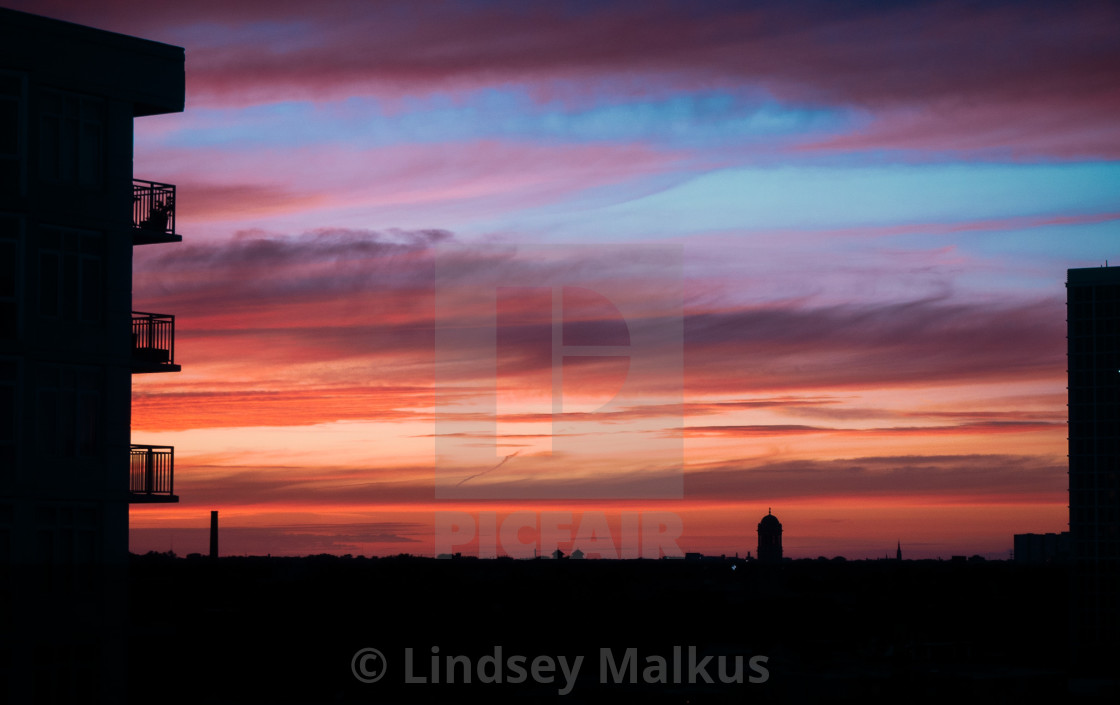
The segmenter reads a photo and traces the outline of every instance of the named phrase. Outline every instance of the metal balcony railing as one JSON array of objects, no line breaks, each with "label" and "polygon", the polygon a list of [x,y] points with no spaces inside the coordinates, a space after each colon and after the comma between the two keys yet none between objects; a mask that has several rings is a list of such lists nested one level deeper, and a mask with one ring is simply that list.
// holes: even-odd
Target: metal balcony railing
[{"label": "metal balcony railing", "polygon": [[176,189],[175,185],[137,179],[133,179],[133,227],[148,236],[162,237],[175,236],[175,207]]},{"label": "metal balcony railing", "polygon": [[157,446],[132,444],[130,466],[130,497],[132,502],[178,502],[173,490],[174,450],[173,446]]},{"label": "metal balcony railing", "polygon": [[132,348],[133,372],[177,371],[181,368],[174,363],[175,319],[174,315],[140,312],[133,311],[132,316]]}]

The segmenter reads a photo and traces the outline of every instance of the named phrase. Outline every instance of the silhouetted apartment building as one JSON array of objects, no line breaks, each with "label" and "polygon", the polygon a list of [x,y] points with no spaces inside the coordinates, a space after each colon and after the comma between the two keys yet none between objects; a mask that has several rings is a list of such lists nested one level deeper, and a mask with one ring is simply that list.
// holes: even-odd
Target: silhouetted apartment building
[{"label": "silhouetted apartment building", "polygon": [[1068,562],[1070,555],[1070,536],[1069,532],[1037,534],[1031,533],[1014,535],[1014,558],[1015,562],[1036,564],[1049,563],[1063,563]]},{"label": "silhouetted apartment building", "polygon": [[757,527],[758,540],[757,551],[758,560],[762,562],[779,562],[783,559],[782,546],[782,526],[778,519],[768,510],[768,514],[760,521]]},{"label": "silhouetted apartment building", "polygon": [[132,179],[133,118],[182,111],[184,104],[184,51],[180,48],[0,8],[0,556],[9,576],[0,599],[0,651],[0,701],[114,701],[123,698],[125,596],[120,581],[128,555],[129,502],[175,502],[171,448],[130,444],[131,374],[175,370],[173,316],[133,312],[132,264],[133,246],[175,242],[175,186]]},{"label": "silhouetted apartment building", "polygon": [[1073,604],[1073,662],[1089,672],[1113,673],[1115,658],[1120,651],[1120,452],[1120,267],[1100,267],[1068,270],[1067,295],[1070,532],[1074,565]]}]

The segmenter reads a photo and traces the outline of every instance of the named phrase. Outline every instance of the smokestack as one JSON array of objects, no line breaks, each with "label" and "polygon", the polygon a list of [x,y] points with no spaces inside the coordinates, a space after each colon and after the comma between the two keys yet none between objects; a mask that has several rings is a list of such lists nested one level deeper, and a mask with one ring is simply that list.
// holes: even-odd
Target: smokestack
[{"label": "smokestack", "polygon": [[218,510],[211,510],[210,535],[210,544],[209,555],[212,560],[216,560],[218,557]]}]

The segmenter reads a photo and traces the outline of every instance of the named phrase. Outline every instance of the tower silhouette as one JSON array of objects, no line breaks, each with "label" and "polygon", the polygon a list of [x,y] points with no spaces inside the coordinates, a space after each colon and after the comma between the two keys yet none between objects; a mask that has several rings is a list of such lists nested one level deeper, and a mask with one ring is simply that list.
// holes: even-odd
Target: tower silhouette
[{"label": "tower silhouette", "polygon": [[782,549],[782,526],[779,520],[768,510],[768,514],[762,518],[757,527],[758,539],[757,553],[759,562],[780,562],[783,556]]},{"label": "tower silhouette", "polygon": [[1068,269],[1067,298],[1069,485],[1069,521],[1073,560],[1072,611],[1072,661],[1082,673],[1092,676],[1113,672],[1114,656],[1120,648],[1120,461],[1120,267]]}]

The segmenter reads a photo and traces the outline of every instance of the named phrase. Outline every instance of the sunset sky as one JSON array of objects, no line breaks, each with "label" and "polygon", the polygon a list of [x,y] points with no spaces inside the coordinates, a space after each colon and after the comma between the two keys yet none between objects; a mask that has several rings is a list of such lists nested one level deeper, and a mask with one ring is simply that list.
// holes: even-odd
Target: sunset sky
[{"label": "sunset sky", "polygon": [[[681,549],[727,555],[755,550],[757,521],[771,508],[785,526],[786,556],[880,557],[901,544],[906,557],[1007,556],[1015,533],[1067,530],[1064,270],[1120,260],[1120,8],[1111,3],[386,2],[278,0],[176,2],[2,0],[9,7],[186,47],[186,112],[135,120],[135,177],[177,184],[179,244],[136,248],[133,308],[176,315],[178,373],[133,379],[133,442],[175,445],[177,505],[132,506],[132,551],[205,552],[210,509],[222,512],[222,553],[432,554],[435,512],[601,511],[614,526],[624,511],[672,512],[682,517]],[[632,347],[634,356],[564,360],[562,416],[553,418],[551,334],[562,297],[564,345]],[[670,491],[650,499],[641,492],[667,478]]]}]

